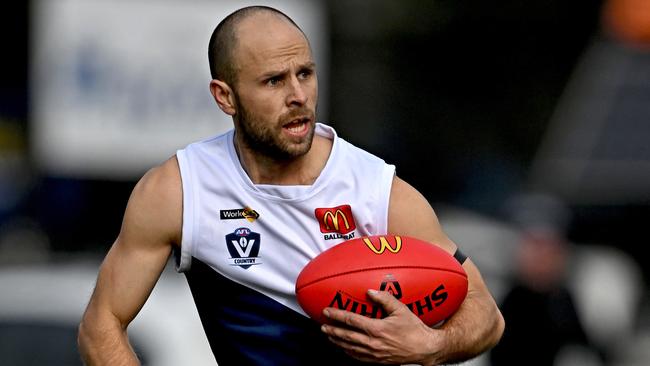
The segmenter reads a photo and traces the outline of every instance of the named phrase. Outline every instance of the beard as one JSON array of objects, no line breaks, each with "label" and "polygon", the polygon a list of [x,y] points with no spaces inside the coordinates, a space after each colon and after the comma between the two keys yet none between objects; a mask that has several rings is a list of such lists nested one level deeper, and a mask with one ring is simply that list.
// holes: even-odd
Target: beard
[{"label": "beard", "polygon": [[[282,115],[275,121],[269,121],[249,110],[240,103],[238,97],[236,98],[237,114],[235,120],[238,126],[237,133],[241,134],[242,141],[247,148],[260,154],[277,161],[282,161],[291,160],[304,155],[310,150],[312,144],[315,131],[315,112],[305,106],[297,107]],[[284,125],[296,118],[305,116],[309,119],[307,128],[309,129],[308,133],[303,137],[289,137],[285,135],[282,130]]]}]

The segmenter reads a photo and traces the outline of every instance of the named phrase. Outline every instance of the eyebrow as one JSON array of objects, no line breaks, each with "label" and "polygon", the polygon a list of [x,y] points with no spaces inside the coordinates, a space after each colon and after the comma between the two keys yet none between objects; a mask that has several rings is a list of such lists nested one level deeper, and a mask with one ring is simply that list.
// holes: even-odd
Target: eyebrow
[{"label": "eyebrow", "polygon": [[[287,74],[289,71],[288,67],[284,69],[278,70],[274,70],[263,73],[259,78],[260,80],[264,80],[273,77]],[[309,61],[309,62],[299,66],[299,70],[308,69],[315,69],[316,65],[317,64],[313,61]]]}]

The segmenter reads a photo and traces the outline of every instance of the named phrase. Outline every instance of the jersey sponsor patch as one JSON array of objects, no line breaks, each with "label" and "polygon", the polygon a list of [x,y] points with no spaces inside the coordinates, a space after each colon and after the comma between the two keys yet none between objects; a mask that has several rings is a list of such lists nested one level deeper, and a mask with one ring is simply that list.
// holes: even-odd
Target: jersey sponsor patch
[{"label": "jersey sponsor patch", "polygon": [[351,206],[347,204],[329,208],[315,208],[315,216],[319,224],[320,230],[324,235],[324,240],[336,239],[343,238],[341,239],[349,240],[353,238],[355,234],[356,224],[352,212]]},{"label": "jersey sponsor patch", "polygon": [[220,220],[242,219],[246,219],[250,222],[253,222],[260,217],[259,216],[258,212],[247,206],[240,209],[234,209],[220,210]]},{"label": "jersey sponsor patch", "polygon": [[225,236],[226,244],[231,257],[229,259],[231,265],[235,266],[239,266],[244,269],[247,269],[253,265],[261,264],[262,262],[259,256],[260,244],[260,234],[256,233],[245,227],[240,227],[232,233]]}]

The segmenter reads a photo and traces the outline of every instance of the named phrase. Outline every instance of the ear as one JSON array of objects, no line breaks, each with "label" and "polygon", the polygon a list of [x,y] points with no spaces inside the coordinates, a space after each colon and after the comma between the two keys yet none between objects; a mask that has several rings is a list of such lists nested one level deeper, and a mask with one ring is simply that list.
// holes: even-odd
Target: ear
[{"label": "ear", "polygon": [[221,80],[213,79],[210,83],[210,91],[219,107],[223,112],[231,116],[236,114],[236,109],[235,96],[233,91],[229,85]]}]

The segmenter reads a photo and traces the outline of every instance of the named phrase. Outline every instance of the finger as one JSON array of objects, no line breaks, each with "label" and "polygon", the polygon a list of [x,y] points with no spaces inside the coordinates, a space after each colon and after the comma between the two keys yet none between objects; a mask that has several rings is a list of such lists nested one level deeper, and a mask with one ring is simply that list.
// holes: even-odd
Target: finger
[{"label": "finger", "polygon": [[378,321],[378,319],[373,319],[354,313],[347,311],[334,308],[325,308],[322,313],[328,318],[346,325],[354,329],[363,330],[361,331],[367,332],[370,328],[374,322]]},{"label": "finger", "polygon": [[367,291],[368,296],[375,302],[381,305],[388,314],[394,313],[404,307],[405,305],[388,292],[384,291],[379,291],[371,289]]},{"label": "finger", "polygon": [[322,325],[321,330],[331,338],[335,338],[350,344],[355,344],[360,345],[365,347],[369,342],[369,336],[364,333],[359,333],[358,331],[350,330],[334,326],[328,325]]}]

